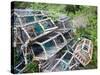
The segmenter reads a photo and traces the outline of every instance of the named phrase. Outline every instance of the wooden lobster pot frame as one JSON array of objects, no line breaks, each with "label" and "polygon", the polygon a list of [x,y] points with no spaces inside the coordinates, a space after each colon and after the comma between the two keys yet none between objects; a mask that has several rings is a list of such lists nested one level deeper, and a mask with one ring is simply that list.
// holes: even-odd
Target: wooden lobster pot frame
[{"label": "wooden lobster pot frame", "polygon": [[16,36],[19,40],[20,38],[20,40],[22,44],[22,40],[25,39],[23,42],[23,43],[28,42],[30,41],[28,40],[32,40],[33,41],[40,37],[45,35],[53,31],[58,28],[51,19],[51,18],[44,17],[46,16],[40,12],[36,13],[38,12],[33,13],[35,12],[31,10],[26,10],[22,9],[24,10],[16,9],[15,9],[12,15],[12,22],[15,22],[11,24],[15,24],[11,26],[18,30],[18,32],[16,33],[21,33],[16,35]]},{"label": "wooden lobster pot frame", "polygon": [[93,45],[91,40],[84,38],[82,38],[77,45],[74,52],[75,55],[75,59],[76,57],[78,61],[84,66],[85,66],[91,61],[92,57],[93,49]]},{"label": "wooden lobster pot frame", "polygon": [[27,24],[32,22],[37,21],[44,19],[48,18],[47,17],[47,15],[43,14],[42,11],[34,11],[30,9],[14,9],[12,12],[12,22],[14,22],[13,25],[17,27],[18,26],[22,26],[27,25]]},{"label": "wooden lobster pot frame", "polygon": [[63,33],[57,32],[55,32],[50,34],[46,37],[44,37],[42,38],[37,40],[37,42],[33,43],[32,48],[35,55],[34,60],[46,60],[52,57],[53,56],[63,48],[67,43],[66,39],[65,38],[62,34]]},{"label": "wooden lobster pot frame", "polygon": [[72,38],[72,40],[70,40],[70,41],[67,45],[68,50],[73,53],[74,53],[76,47],[80,40],[78,39]]},{"label": "wooden lobster pot frame", "polygon": [[[14,46],[16,49],[17,45],[20,45],[21,46],[19,50],[22,51],[23,56],[23,60],[21,62],[20,61],[18,65],[14,66],[15,71],[20,73],[21,72],[24,70],[26,64],[31,63],[29,62],[33,60],[31,59],[34,55],[31,49],[31,46],[29,50],[28,45],[28,44],[30,40],[33,41],[40,37],[41,37],[55,30],[57,27],[50,18],[47,18],[47,15],[46,15],[39,11],[38,13],[37,11],[35,12],[31,10],[27,10],[23,9],[24,10],[20,9],[22,10],[18,9],[15,9],[12,14],[12,26],[11,26],[13,30],[14,34],[14,42],[13,40]],[[21,66],[24,65],[21,69],[20,66]],[[38,30],[41,29],[41,31]]]},{"label": "wooden lobster pot frame", "polygon": [[[14,55],[19,56],[16,58],[19,59],[19,62],[17,64],[14,63],[16,65],[14,66],[14,71],[15,71],[15,73],[22,73],[26,69],[27,66],[26,65],[32,62],[33,56],[35,55],[33,53],[32,50],[30,46],[24,44],[23,45],[21,45],[21,47],[19,47],[19,49],[17,50],[15,49],[18,52],[15,54]],[[18,48],[17,46],[16,48]],[[16,61],[16,59],[14,59]],[[19,53],[19,52],[21,52]],[[20,45],[20,44],[19,44]],[[18,45],[17,45],[18,46]],[[18,61],[18,60],[17,61]]]},{"label": "wooden lobster pot frame", "polygon": [[[27,58],[28,57],[28,55],[30,56],[31,55],[31,57],[30,58],[35,57],[35,58],[32,59],[41,61],[40,60],[46,60],[52,57],[52,56],[54,56],[56,53],[59,52],[63,47],[67,45],[67,43],[69,43],[69,40],[67,39],[62,35],[62,33],[59,32],[54,32],[54,33],[49,34],[46,38],[42,37],[43,39],[37,39],[38,42],[35,42],[35,44],[34,45],[32,45],[33,47],[32,48],[34,48],[35,49],[35,53],[34,50],[31,49],[27,49],[27,45],[25,46],[25,44],[21,46],[23,46],[22,52],[23,51],[24,59],[25,59],[25,64],[29,63],[29,61],[30,59]],[[54,65],[52,63],[51,66],[49,65],[49,67],[47,67],[46,69],[49,68],[52,66],[53,67],[56,63],[54,63],[55,62],[59,61],[57,60],[53,62],[54,63]],[[43,50],[42,50],[42,47],[43,47],[43,49],[46,51],[42,52]],[[76,65],[72,67],[69,68],[71,69],[76,66]],[[38,51],[41,48],[41,50],[40,51]],[[39,47],[39,44],[41,47]],[[48,39],[49,41],[46,40]],[[67,35],[68,37],[69,35]],[[51,44],[52,46],[50,46]],[[51,47],[49,48],[49,46]],[[37,49],[35,49],[36,47]],[[34,56],[34,54],[36,55]],[[73,59],[73,61],[75,60]],[[52,42],[53,39],[53,42]],[[71,39],[71,37],[70,38]],[[41,42],[43,42],[41,43]],[[43,43],[45,43],[43,44]],[[45,46],[47,46],[45,47]],[[46,48],[46,47],[48,47]],[[45,53],[47,53],[45,54]],[[47,55],[49,55],[47,56]],[[62,40],[63,39],[63,40]],[[67,40],[67,41],[66,41]],[[53,42],[54,42],[54,43]],[[31,47],[30,47],[31,48]],[[51,50],[50,50],[51,49]],[[28,51],[29,51],[29,52]],[[42,52],[42,53],[41,53]],[[38,55],[39,54],[39,55]],[[33,55],[33,56],[32,56]],[[45,65],[46,66],[46,65]]]},{"label": "wooden lobster pot frame", "polygon": [[62,32],[61,32],[68,42],[69,43],[73,38],[74,40],[74,36],[72,34],[72,30],[68,30],[70,31]]},{"label": "wooden lobster pot frame", "polygon": [[40,37],[45,35],[55,30],[56,28],[57,30],[57,28],[50,18],[48,18],[46,19],[40,20],[36,22],[30,23],[30,24],[23,27],[24,29],[28,34],[32,41],[33,41]]},{"label": "wooden lobster pot frame", "polygon": [[18,64],[18,65],[14,67],[14,73],[19,73],[23,72],[23,71],[26,67],[24,59],[23,61]]},{"label": "wooden lobster pot frame", "polygon": [[58,71],[62,71],[71,70],[75,68],[79,65],[78,61],[73,57],[73,53],[69,52],[71,51],[66,50],[66,51],[62,56],[58,58],[58,57],[52,61],[52,57],[50,60],[53,62],[51,63],[49,62],[45,64],[44,62],[44,65],[40,68],[44,69],[42,71],[46,72],[50,72],[54,71],[52,72]]},{"label": "wooden lobster pot frame", "polygon": [[47,15],[46,11],[37,10],[29,9],[15,9],[11,11],[14,11],[20,15],[23,15],[21,16],[25,15],[29,15],[40,14],[48,16],[48,13]]},{"label": "wooden lobster pot frame", "polygon": [[25,62],[23,53],[21,49],[21,45],[19,43],[15,49],[14,47],[14,65],[11,65],[14,70],[14,73],[20,73],[24,68],[25,70]]},{"label": "wooden lobster pot frame", "polygon": [[61,16],[57,21],[56,25],[57,25],[59,29],[58,30],[62,32],[66,32],[70,30],[73,30],[72,23],[69,17],[65,16]]}]

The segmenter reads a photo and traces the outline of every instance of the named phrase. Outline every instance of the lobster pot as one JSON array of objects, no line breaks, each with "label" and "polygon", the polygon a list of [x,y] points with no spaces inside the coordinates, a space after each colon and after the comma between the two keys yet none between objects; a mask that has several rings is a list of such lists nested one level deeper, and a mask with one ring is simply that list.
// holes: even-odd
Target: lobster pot
[{"label": "lobster pot", "polygon": [[24,29],[20,27],[17,28],[17,33],[16,37],[18,40],[16,41],[20,40],[21,43],[24,43],[30,39],[28,38],[30,38],[25,29]]},{"label": "lobster pot", "polygon": [[12,10],[14,11],[20,15],[24,16],[25,15],[32,15],[36,14],[41,15],[39,14],[44,15],[48,15],[46,11],[42,11],[30,9],[16,9]]},{"label": "lobster pot", "polygon": [[53,66],[54,67],[50,70],[53,71],[55,72],[56,71],[61,71],[72,70],[76,68],[77,68],[78,64],[79,65],[78,61],[74,58],[71,52],[67,51],[66,51],[64,55],[59,59],[55,59],[59,61]]},{"label": "lobster pot", "polygon": [[63,71],[68,70],[70,63],[70,62],[72,59],[72,54],[68,51],[66,52],[65,53],[61,58],[55,59],[58,60],[58,61],[51,70],[52,71]]},{"label": "lobster pot", "polygon": [[[67,50],[61,57],[57,57],[54,59],[52,58],[50,59],[51,63],[50,62],[42,64],[45,65],[40,68],[42,68],[44,72],[48,72],[52,71],[56,72],[54,71],[64,71],[68,70],[75,69],[79,64],[73,56],[71,52]],[[52,61],[52,59],[53,59],[53,60]],[[53,63],[52,64],[52,62],[53,62]]]},{"label": "lobster pot", "polygon": [[71,34],[73,33],[72,30],[68,30],[70,31],[64,32],[62,33],[64,37],[65,37],[68,42],[69,42],[75,37]]},{"label": "lobster pot", "polygon": [[44,19],[48,18],[46,17],[48,16],[41,11],[36,11],[29,9],[14,9],[12,12],[12,18],[11,16],[12,21],[11,19],[13,25],[16,25],[14,26],[18,25],[21,26],[19,25],[23,25],[23,26],[34,21],[38,21]]},{"label": "lobster pot", "polygon": [[18,31],[19,29],[17,37],[18,36],[23,42],[24,43],[29,41],[30,40],[34,41],[35,40],[38,38],[40,38],[40,37],[45,35],[55,30],[56,28],[57,30],[57,27],[50,18],[47,18],[45,14],[44,14],[40,11],[34,11],[30,9],[14,9],[12,15],[12,27],[16,28]]},{"label": "lobster pot", "polygon": [[76,48],[75,46],[75,52],[74,50],[75,56],[80,63],[84,66],[85,66],[89,63],[92,58],[93,49],[93,45],[91,41],[91,40],[84,38],[82,38],[77,44]]},{"label": "lobster pot", "polygon": [[50,32],[51,31],[52,31],[58,27],[54,27],[56,26],[52,23],[51,19],[47,18],[49,19],[40,20],[42,21],[32,23],[28,25],[24,26],[25,30],[30,34],[30,37],[32,37],[32,33],[34,33],[33,36],[33,38],[41,34],[42,36],[44,32],[45,34]]},{"label": "lobster pot", "polygon": [[33,56],[34,56],[30,46],[29,45],[26,49],[24,45],[22,45],[18,44],[16,48],[15,50],[14,48],[14,65],[13,63],[11,67],[15,74],[16,73],[22,73],[23,71],[26,67],[26,65],[32,62]]},{"label": "lobster pot", "polygon": [[31,9],[14,9],[13,11],[15,16],[16,14],[17,18],[20,18],[18,19],[23,21],[20,21],[24,24],[35,21],[47,18],[47,14],[46,16],[42,11],[35,11]]},{"label": "lobster pot", "polygon": [[56,26],[52,23],[51,19],[44,19],[46,20],[41,20],[41,21],[30,24],[23,27],[25,32],[28,34],[29,38],[31,38],[32,41],[38,39],[36,38],[40,38],[40,37],[45,35],[55,30],[57,27],[54,27]]},{"label": "lobster pot", "polygon": [[51,57],[54,56],[58,51],[59,53],[59,49],[60,51],[67,43],[66,39],[65,39],[61,33],[59,31],[58,33],[54,32],[55,33],[52,33],[45,37],[41,37],[43,38],[37,40],[37,42],[36,42],[32,45],[33,51],[35,55],[35,58],[33,59],[41,59],[46,60]]},{"label": "lobster pot", "polygon": [[26,64],[25,66],[25,61],[20,62],[15,68],[14,66],[14,73],[22,73],[25,68]]},{"label": "lobster pot", "polygon": [[12,70],[14,70],[14,73],[18,73],[22,71],[21,70],[25,67],[25,63],[23,53],[20,47],[21,47],[21,45],[17,45],[17,46],[18,47],[14,48],[14,52],[13,56],[14,58],[14,62],[11,66]]},{"label": "lobster pot", "polygon": [[60,31],[67,31],[71,29],[72,29],[72,23],[69,17],[65,16],[63,16],[59,17],[59,18],[56,23],[56,24],[59,28]]},{"label": "lobster pot", "polygon": [[20,25],[20,21],[19,17],[15,14],[12,13],[11,20],[11,27],[15,27],[19,25]]},{"label": "lobster pot", "polygon": [[23,59],[23,54],[21,48],[20,50],[20,45],[16,45],[18,46],[15,48],[14,47],[14,52],[15,62],[14,66],[15,64],[15,66],[19,64],[18,63]]},{"label": "lobster pot", "polygon": [[26,48],[23,44],[22,49],[25,61],[26,64],[30,63],[32,60],[34,55],[32,49],[33,48],[29,45],[28,44]]}]

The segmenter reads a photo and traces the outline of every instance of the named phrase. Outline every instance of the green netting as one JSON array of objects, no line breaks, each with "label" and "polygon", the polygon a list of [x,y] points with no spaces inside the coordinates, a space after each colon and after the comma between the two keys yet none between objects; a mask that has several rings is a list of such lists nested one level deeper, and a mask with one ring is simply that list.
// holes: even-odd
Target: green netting
[{"label": "green netting", "polygon": [[50,41],[46,43],[45,42],[44,46],[47,51],[52,50],[52,47],[55,47],[55,45],[53,41]]},{"label": "green netting", "polygon": [[43,33],[43,30],[41,26],[37,23],[36,23],[32,26],[34,26],[34,29],[37,35],[41,35],[39,34]]},{"label": "green netting", "polygon": [[34,21],[34,17],[32,16],[28,16],[27,19],[28,22],[33,22]]},{"label": "green netting", "polygon": [[21,19],[23,23],[23,24],[35,21],[35,20],[33,16],[25,16],[27,17],[22,17]]}]

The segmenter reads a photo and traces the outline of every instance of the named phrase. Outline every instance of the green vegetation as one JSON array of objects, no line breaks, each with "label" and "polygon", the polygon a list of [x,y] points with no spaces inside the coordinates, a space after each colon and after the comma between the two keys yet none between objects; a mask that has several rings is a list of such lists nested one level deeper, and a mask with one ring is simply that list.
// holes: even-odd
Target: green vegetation
[{"label": "green vegetation", "polygon": [[[96,9],[98,8],[95,7],[88,7],[90,8],[85,8],[84,13],[87,17],[88,18],[88,22],[86,27],[84,28],[78,28],[76,32],[76,35],[77,33],[78,37],[85,36],[90,39],[92,40],[93,44],[93,56],[92,60],[89,65],[86,66],[87,70],[89,67],[89,69],[93,68],[97,68],[97,13]],[[87,12],[86,13],[86,11],[87,11]]]},{"label": "green vegetation", "polygon": [[[93,6],[88,6],[72,5],[61,5],[63,4],[59,5],[57,4],[53,4],[37,3],[31,3],[15,2],[15,8],[32,8],[34,10],[43,10],[48,11],[50,15],[49,15],[55,22],[56,18],[57,20],[59,16],[63,14],[67,16],[69,16],[73,19],[79,16],[85,16],[84,20],[85,18],[87,21],[86,20],[87,24],[86,27],[81,27],[81,25],[78,29],[76,26],[76,37],[86,36],[87,37],[92,40],[94,48],[93,53],[93,58],[89,65],[86,66],[86,69],[97,68],[97,7]],[[24,72],[36,72],[37,70],[37,64],[30,64],[26,71]]]},{"label": "green vegetation", "polygon": [[37,63],[33,62],[29,64],[28,64],[23,72],[26,73],[28,73],[39,72],[38,65]]}]

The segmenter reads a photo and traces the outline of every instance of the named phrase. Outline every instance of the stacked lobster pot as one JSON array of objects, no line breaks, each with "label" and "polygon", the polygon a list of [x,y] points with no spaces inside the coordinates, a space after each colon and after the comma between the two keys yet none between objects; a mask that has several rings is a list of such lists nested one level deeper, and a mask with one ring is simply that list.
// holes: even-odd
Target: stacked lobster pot
[{"label": "stacked lobster pot", "polygon": [[[54,71],[63,71],[76,69],[79,64],[79,63],[73,55],[74,55],[73,52],[73,47],[74,49],[76,42],[77,44],[77,40],[74,39],[73,30],[72,23],[69,17],[62,16],[56,21],[55,25],[56,24],[57,27],[58,25],[58,29],[56,31],[57,33],[61,33],[63,36],[65,40],[65,47],[64,45],[61,49],[60,45],[59,48],[60,46],[59,50],[60,48],[59,52],[56,53],[53,57],[48,59],[47,61],[41,63],[44,63],[40,66],[42,66],[41,69],[41,70],[45,72],[50,71],[48,72],[52,71],[56,72]],[[61,42],[58,41],[60,40],[63,38],[59,38],[59,40],[57,40],[58,42],[57,45],[59,43],[61,46]]]},{"label": "stacked lobster pot", "polygon": [[[14,65],[11,67],[13,68],[15,73],[22,73],[24,69],[25,69],[27,64],[31,63],[33,61],[38,61],[39,63],[39,71],[45,71],[43,72],[52,71],[63,71],[75,69],[80,63],[84,65],[82,61],[81,61],[77,55],[79,52],[78,53],[76,52],[80,50],[78,50],[76,44],[81,40],[75,41],[77,40],[74,40],[73,32],[73,28],[69,17],[64,17],[64,16],[59,18],[56,23],[53,22],[51,18],[49,18],[47,14],[46,14],[42,11],[34,11],[30,9],[14,9],[12,12],[11,23],[12,33],[12,37],[15,37],[13,38],[12,39],[12,45],[14,49],[13,51],[14,53]],[[89,50],[88,55],[92,56],[92,52],[90,51]],[[88,57],[86,62],[85,60],[84,63],[88,64]],[[87,48],[86,48],[84,49],[89,49]],[[91,54],[89,54],[89,52],[91,53]],[[90,46],[89,48],[91,48]],[[80,54],[82,54],[81,52]],[[91,57],[89,58],[91,59]],[[84,54],[85,56],[85,53]]]},{"label": "stacked lobster pot", "polygon": [[[54,31],[54,30],[58,28],[53,22],[50,17],[49,19],[46,14],[41,11],[34,11],[30,9],[15,9],[12,11],[11,24],[12,22],[11,28],[12,26],[12,37],[14,37],[12,41],[13,45],[14,49],[15,48],[13,52],[17,52],[13,54],[15,55],[15,56],[14,60],[15,58],[14,66],[11,68],[14,68],[15,72],[18,72],[19,73],[23,71],[25,67],[25,65],[26,65],[31,62],[34,58],[33,58],[35,54],[35,57],[39,57],[38,56],[41,52],[41,56],[43,52],[45,52],[45,55],[44,53],[42,59],[44,58],[45,60],[44,56],[46,56],[47,59],[46,52],[46,51],[42,51],[40,50],[36,52],[35,50],[37,50],[32,48],[35,46],[38,50],[38,46],[36,45],[40,45],[40,44],[35,45],[36,43],[36,41],[39,42],[43,43],[41,42],[43,42],[45,45],[46,41],[44,38],[45,42],[41,41],[37,40],[39,41],[36,40],[38,39],[49,34]],[[47,36],[48,42],[49,40],[50,36],[49,39]],[[18,57],[18,61],[17,59]],[[19,49],[16,49],[17,48]],[[17,61],[19,62],[16,62]]]}]

